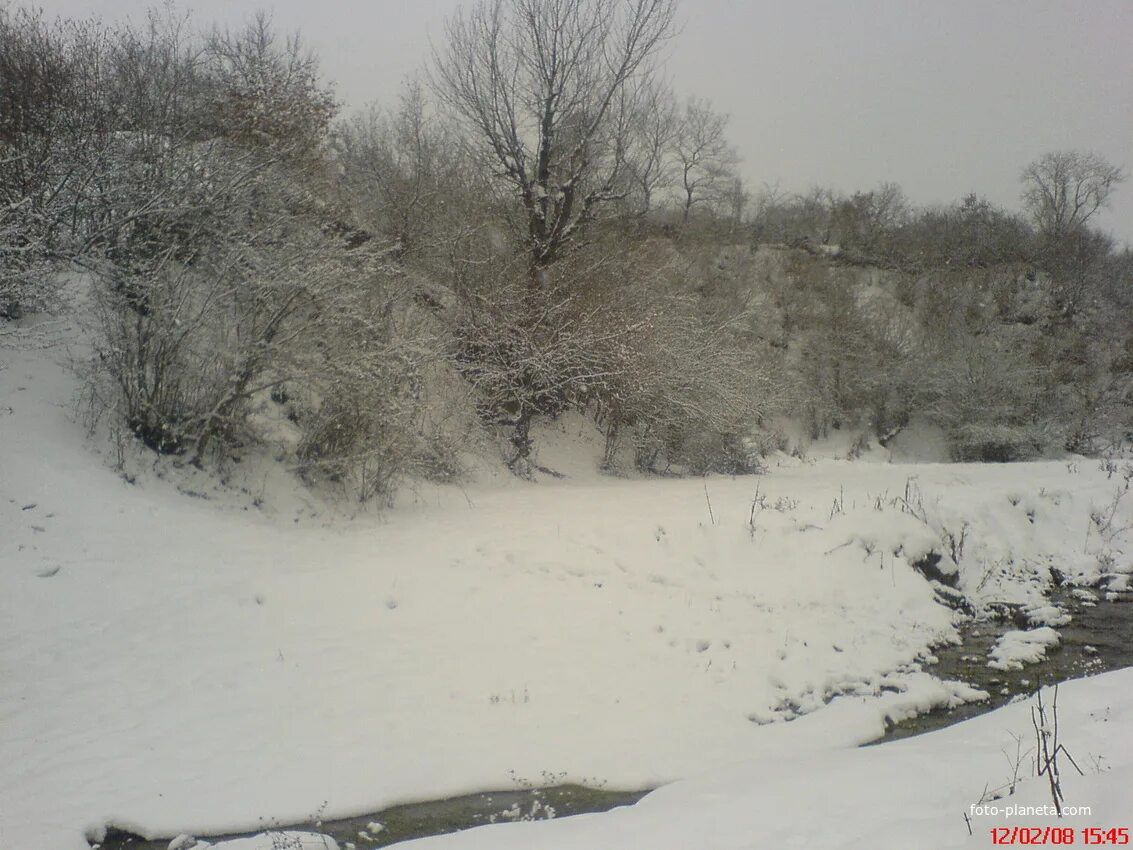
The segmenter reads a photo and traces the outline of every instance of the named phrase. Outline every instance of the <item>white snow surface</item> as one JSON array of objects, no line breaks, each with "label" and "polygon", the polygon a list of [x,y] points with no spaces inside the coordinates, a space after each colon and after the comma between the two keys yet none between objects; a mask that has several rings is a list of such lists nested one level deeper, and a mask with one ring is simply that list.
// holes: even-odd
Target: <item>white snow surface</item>
[{"label": "white snow surface", "polygon": [[1033,626],[1048,626],[1054,628],[1062,627],[1072,622],[1072,616],[1056,606],[1052,605],[1046,605],[1026,612],[1027,622]]},{"label": "white snow surface", "polygon": [[[1092,506],[1111,502],[1114,484],[1087,462],[991,466],[775,460],[768,475],[743,478],[628,480],[600,477],[577,456],[566,481],[482,483],[465,489],[418,488],[394,510],[348,518],[274,468],[248,460],[230,470],[227,489],[139,453],[128,456],[134,484],[112,471],[110,450],[75,421],[75,386],[49,324],[0,354],[0,849],[77,850],[109,823],[148,836],[221,833],[280,823],[372,812],[395,804],[555,778],[625,788],[652,787],[699,775],[707,785],[670,785],[612,823],[669,812],[732,814],[741,827],[813,780],[808,799],[840,811],[844,803],[830,783],[840,775],[849,801],[876,780],[897,783],[892,762],[844,748],[880,736],[886,720],[980,696],[972,688],[921,673],[918,660],[955,635],[954,617],[911,563],[934,551],[976,604],[1044,605],[1052,565],[1086,583],[1101,575],[1097,556],[1104,546],[1108,574],[1124,576],[1131,569],[1125,539],[1083,538]],[[1098,686],[1126,718],[1130,678],[1117,676]],[[891,819],[917,824],[928,809],[886,810],[870,815],[871,828]],[[758,781],[766,796],[740,806],[726,788]],[[965,785],[945,799],[972,803],[980,789]],[[946,545],[964,533],[957,566]]]},{"label": "white snow surface", "polygon": [[989,667],[1001,670],[1021,670],[1025,665],[1037,663],[1044,658],[1048,648],[1059,645],[1060,637],[1056,630],[1047,625],[1029,630],[1013,630],[1002,635],[989,654]]}]

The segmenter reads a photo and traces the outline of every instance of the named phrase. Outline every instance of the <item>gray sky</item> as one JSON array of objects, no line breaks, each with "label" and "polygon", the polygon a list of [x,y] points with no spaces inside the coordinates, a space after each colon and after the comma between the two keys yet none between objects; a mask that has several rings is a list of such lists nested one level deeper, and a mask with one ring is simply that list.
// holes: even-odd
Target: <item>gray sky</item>
[{"label": "gray sky", "polygon": [[[850,192],[895,180],[917,204],[949,202],[973,190],[1011,209],[1018,207],[1018,175],[1025,164],[1047,151],[1068,148],[1092,150],[1133,173],[1133,0],[683,0],[679,13],[683,28],[668,50],[666,69],[679,93],[710,97],[717,109],[731,114],[730,137],[744,158],[743,171],[753,187],[774,182],[790,192],[821,184]],[[444,20],[461,0],[276,0],[269,2],[182,0],[177,6],[192,10],[197,24],[239,24],[258,8],[270,9],[280,30],[300,29],[348,107],[395,98],[403,78],[426,60],[430,36],[439,38]],[[148,0],[37,0],[49,14],[143,17]],[[1122,241],[1133,245],[1133,182],[1120,186],[1111,207],[1096,223]]]}]

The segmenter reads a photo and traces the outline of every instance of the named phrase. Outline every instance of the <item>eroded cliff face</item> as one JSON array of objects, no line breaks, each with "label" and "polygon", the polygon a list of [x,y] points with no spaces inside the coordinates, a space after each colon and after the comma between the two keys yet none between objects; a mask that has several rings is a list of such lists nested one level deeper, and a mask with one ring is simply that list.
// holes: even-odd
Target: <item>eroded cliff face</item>
[{"label": "eroded cliff face", "polygon": [[1084,314],[1069,320],[1057,310],[1057,285],[1049,274],[1022,262],[982,266],[883,267],[829,246],[707,245],[687,252],[689,286],[719,320],[722,331],[739,335],[773,361],[784,381],[783,414],[815,439],[849,427],[862,443],[889,438],[914,417],[932,423],[946,432],[955,458],[970,460],[1016,460],[1070,448],[1079,452],[1120,437],[1133,409],[1133,375],[1124,349],[1133,347],[1133,335],[1091,331]]}]

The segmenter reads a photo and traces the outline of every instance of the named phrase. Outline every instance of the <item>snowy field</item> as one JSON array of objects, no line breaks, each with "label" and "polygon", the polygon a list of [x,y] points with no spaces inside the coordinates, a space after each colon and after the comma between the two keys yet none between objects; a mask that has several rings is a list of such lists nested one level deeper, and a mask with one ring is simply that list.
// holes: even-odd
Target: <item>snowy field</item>
[{"label": "snowy field", "polygon": [[[1017,602],[1044,628],[1052,565],[1075,580],[1122,588],[1131,568],[1127,534],[1133,497],[1120,498],[1125,481],[1088,459],[1002,466],[772,460],[769,474],[750,478],[634,480],[599,477],[590,470],[587,436],[570,424],[542,460],[572,474],[565,481],[482,483],[464,490],[420,490],[391,512],[348,518],[274,473],[237,469],[226,492],[158,467],[137,469],[131,484],[112,471],[106,445],[87,440],[74,415],[74,379],[59,365],[59,349],[0,351],[0,849],[76,850],[108,823],[150,836],[218,832],[305,819],[321,807],[327,819],[411,801],[549,779],[637,789],[671,783],[632,809],[556,822],[498,827],[422,842],[421,847],[984,847],[996,818],[974,818],[971,839],[962,814],[1009,773],[1002,751],[1011,733],[1030,734],[1028,708],[1020,705],[925,738],[867,750],[851,749],[909,713],[980,696],[965,684],[940,682],[920,669],[932,646],[955,638],[955,616],[913,564],[935,551],[939,569],[978,606]],[[1089,775],[1067,779],[1067,803],[1096,806],[1077,826],[1133,827],[1133,678],[1127,670],[1062,689],[1065,741]],[[997,664],[1037,651],[1034,640],[998,646]],[[1043,783],[1028,780],[1011,802],[1042,804]]]}]

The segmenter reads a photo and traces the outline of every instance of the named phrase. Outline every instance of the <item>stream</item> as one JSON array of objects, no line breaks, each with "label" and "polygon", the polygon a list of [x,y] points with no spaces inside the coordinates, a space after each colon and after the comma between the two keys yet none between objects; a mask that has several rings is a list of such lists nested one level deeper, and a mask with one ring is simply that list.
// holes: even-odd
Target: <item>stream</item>
[{"label": "stream", "polygon": [[[382,847],[411,839],[457,831],[491,823],[541,819],[604,811],[635,803],[652,790],[628,791],[611,791],[574,785],[560,785],[555,787],[516,789],[481,793],[392,807],[373,814],[332,821],[310,822],[277,828],[320,833],[334,838],[341,850],[349,843],[359,849]],[[94,846],[104,850],[168,850],[171,838],[149,841],[127,832],[111,828],[102,842]],[[262,832],[262,828],[252,832],[204,837],[209,843],[249,836]]]},{"label": "stream", "polygon": [[990,700],[924,713],[897,724],[872,745],[933,731],[990,711],[1021,695],[1034,693],[1040,683],[1046,685],[1107,671],[1133,666],[1133,598],[1129,593],[1117,594],[1115,601],[1098,601],[1094,606],[1075,596],[1071,589],[1061,588],[1051,595],[1051,603],[1073,616],[1070,624],[1056,628],[1062,640],[1058,646],[1050,648],[1042,661],[1026,665],[1020,670],[998,670],[987,666],[988,654],[1000,636],[1010,630],[1026,628],[1020,620],[1021,613],[1006,608],[993,620],[974,621],[961,627],[962,643],[933,650],[938,661],[923,668],[943,680],[959,680],[988,692]]}]

